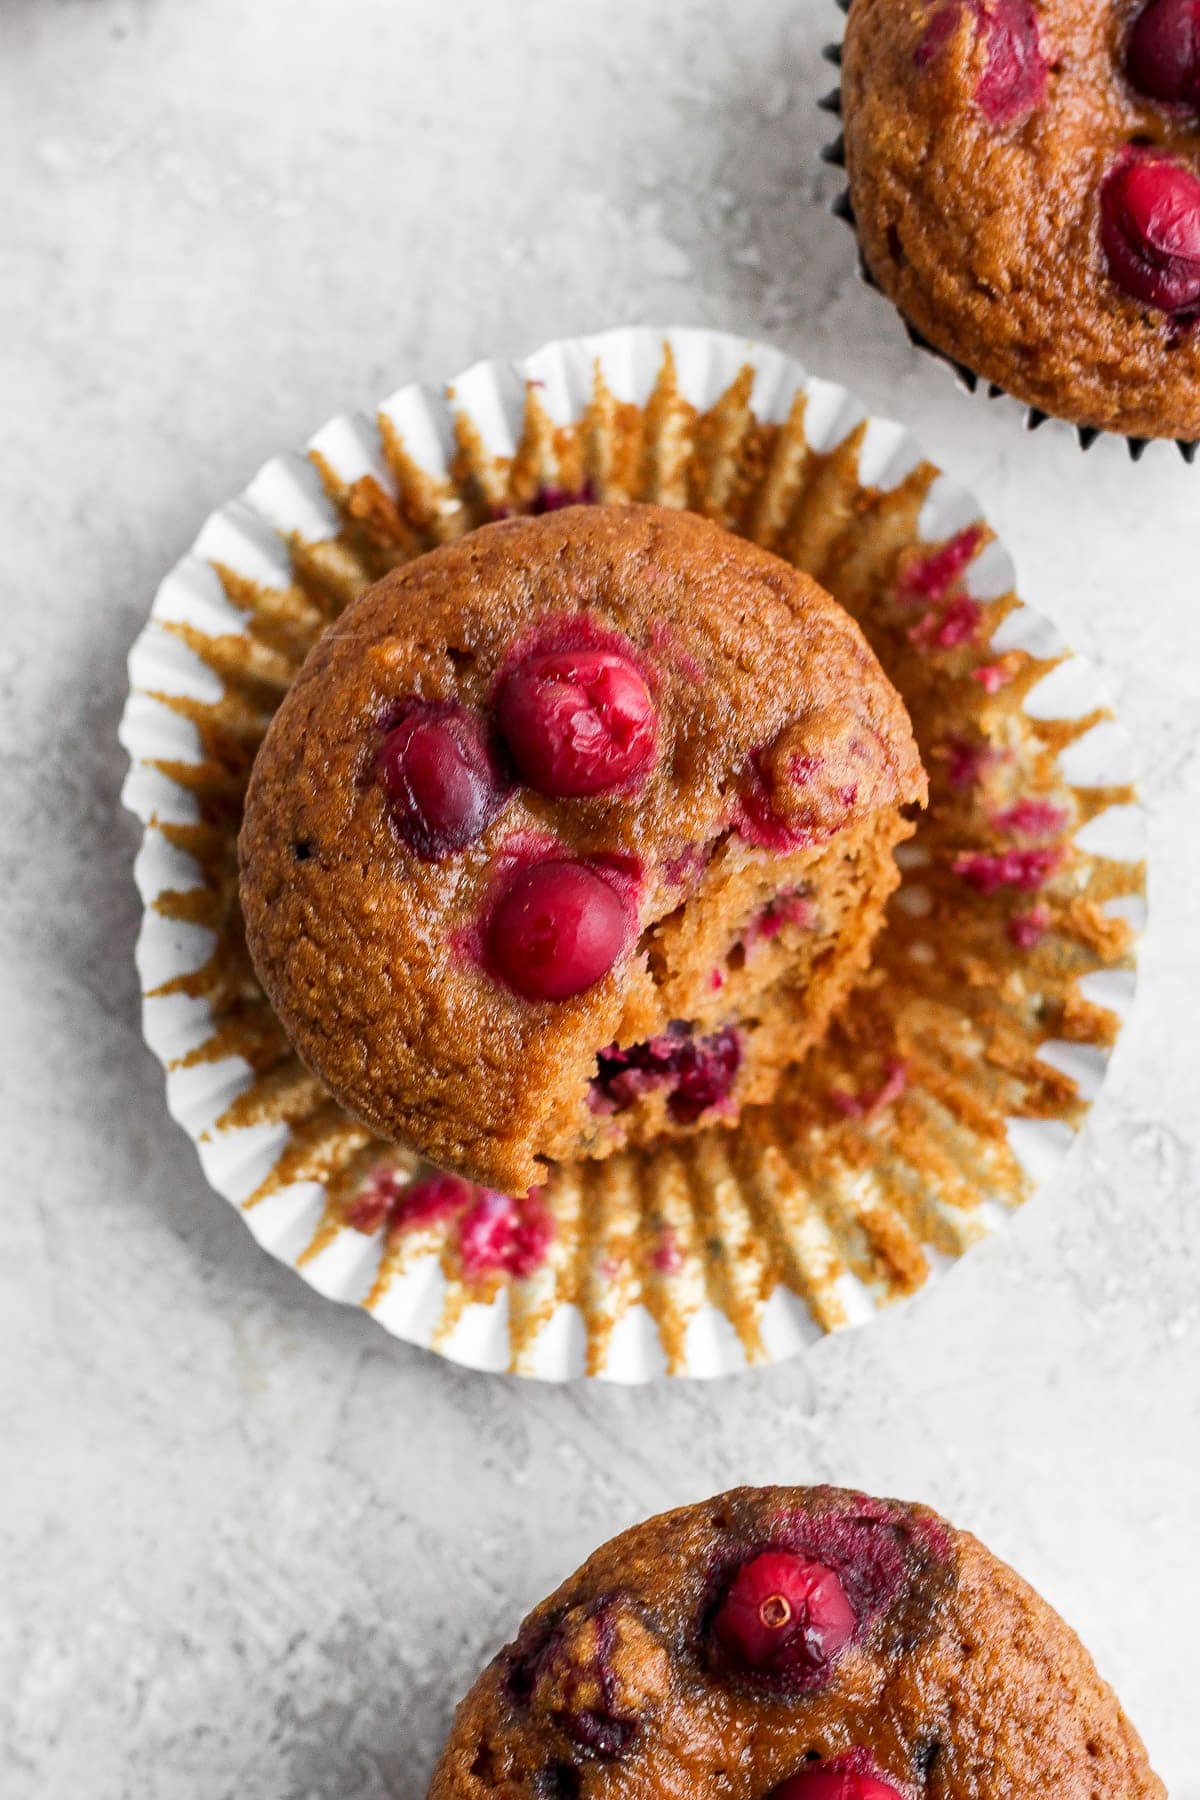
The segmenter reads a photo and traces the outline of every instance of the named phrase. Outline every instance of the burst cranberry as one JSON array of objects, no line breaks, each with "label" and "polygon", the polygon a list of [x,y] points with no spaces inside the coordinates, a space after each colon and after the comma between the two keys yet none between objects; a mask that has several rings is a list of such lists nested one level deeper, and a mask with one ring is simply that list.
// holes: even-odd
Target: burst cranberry
[{"label": "burst cranberry", "polygon": [[[991,125],[1004,128],[1029,115],[1045,98],[1048,64],[1040,45],[1036,10],[1031,0],[965,0],[976,33],[983,35],[985,47],[984,67],[975,88],[975,100]],[[915,56],[919,67],[931,62],[952,38],[962,15],[964,0],[946,0],[935,9]]]},{"label": "burst cranberry", "polygon": [[[777,806],[778,792],[765,765],[763,751],[750,753],[745,769],[736,811],[736,827],[740,835],[755,846],[780,852],[792,850],[805,841],[805,831],[796,829],[781,813]],[[806,785],[813,771],[796,767],[795,778],[798,785]]]},{"label": "burst cranberry", "polygon": [[837,1763],[813,1765],[787,1780],[774,1791],[771,1800],[903,1800],[900,1790],[874,1774],[842,1763],[840,1759]]},{"label": "burst cranberry", "polygon": [[690,1042],[680,1060],[674,1090],[668,1100],[668,1110],[675,1123],[691,1124],[728,1098],[741,1062],[741,1046],[737,1031],[727,1026],[718,1032]]},{"label": "burst cranberry", "polygon": [[376,755],[376,775],[385,794],[397,833],[414,852],[425,860],[437,860],[476,841],[500,805],[504,788],[478,720],[456,706],[413,701],[389,731]]},{"label": "burst cranberry", "polygon": [[851,1639],[858,1621],[838,1576],[825,1565],[782,1550],[766,1550],[751,1558],[736,1573],[712,1621],[712,1632],[724,1656],[738,1668],[763,1678],[781,1681],[790,1687],[809,1687],[824,1679],[833,1660]]},{"label": "burst cranberry", "polygon": [[586,797],[627,785],[647,768],[655,753],[655,709],[645,680],[629,659],[608,649],[563,649],[532,656],[508,674],[500,687],[497,705],[500,730],[521,776],[538,791],[555,798]]},{"label": "burst cranberry", "polygon": [[1130,79],[1139,91],[1159,101],[1185,103],[1192,106],[1200,105],[1200,0],[1151,0],[1135,21],[1128,43],[1126,66]]},{"label": "burst cranberry", "polygon": [[977,85],[975,99],[986,117],[994,126],[1006,126],[1031,113],[1045,98],[1047,66],[1039,41],[1037,14],[1031,0],[995,0],[991,7],[974,6],[977,18],[986,35],[987,50],[984,69]]},{"label": "burst cranberry", "polygon": [[632,1605],[616,1594],[574,1607],[541,1639],[522,1652],[520,1645],[510,1678],[515,1695],[540,1719],[551,1722],[587,1754],[610,1761],[626,1754],[649,1720],[666,1702],[671,1689],[671,1664],[666,1649]]},{"label": "burst cranberry", "polygon": [[966,852],[955,857],[952,866],[955,873],[980,892],[990,896],[1006,886],[1029,892],[1036,891],[1049,879],[1062,859],[1061,846],[1047,846],[1014,848],[999,852]]},{"label": "burst cranberry", "polygon": [[559,859],[534,864],[512,883],[496,905],[486,928],[486,958],[495,975],[512,991],[529,1000],[565,1000],[590,988],[612,968],[628,937],[632,923],[629,908],[612,884],[585,864]]},{"label": "burst cranberry", "polygon": [[592,480],[588,476],[580,489],[574,491],[554,485],[542,486],[534,497],[529,509],[532,514],[539,515],[554,512],[572,506],[594,503],[596,495]]},{"label": "burst cranberry", "polygon": [[1132,298],[1176,316],[1200,308],[1200,178],[1185,166],[1162,154],[1128,154],[1108,177],[1101,191],[1101,239],[1113,280]]},{"label": "burst cranberry", "polygon": [[620,1112],[654,1089],[670,1088],[666,1107],[676,1123],[689,1124],[728,1097],[741,1060],[741,1049],[737,1031],[727,1026],[712,1034],[697,1038],[687,1025],[674,1024],[664,1033],[645,1042],[622,1048],[614,1045],[598,1055],[598,1075],[593,1079],[589,1097],[594,1110],[601,1112]]},{"label": "burst cranberry", "polygon": [[[554,1221],[540,1199],[540,1190],[532,1190],[523,1200],[461,1183],[466,1192],[467,1203],[460,1216],[458,1226],[458,1247],[466,1275],[477,1279],[492,1273],[505,1273],[521,1279],[528,1278],[543,1263],[554,1234]],[[456,1177],[442,1177],[452,1182]]]},{"label": "burst cranberry", "polygon": [[906,560],[902,564],[897,587],[897,597],[903,605],[925,600],[932,603],[948,601],[983,544],[984,530],[980,525],[970,525],[932,550]]}]

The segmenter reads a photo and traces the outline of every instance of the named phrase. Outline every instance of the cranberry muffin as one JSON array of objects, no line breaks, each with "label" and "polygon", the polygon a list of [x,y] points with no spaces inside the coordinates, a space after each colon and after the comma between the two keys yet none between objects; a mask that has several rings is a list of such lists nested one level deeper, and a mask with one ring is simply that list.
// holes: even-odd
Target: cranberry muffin
[{"label": "cranberry muffin", "polygon": [[1101,429],[1141,438],[1200,438],[1200,4],[1188,0],[851,0],[843,50],[842,116],[850,205],[866,270],[921,338],[950,359],[1036,409],[1078,424],[1085,444]]},{"label": "cranberry muffin", "polygon": [[1070,1629],[1012,1570],[926,1508],[827,1488],[744,1489],[652,1519],[610,1541],[531,1614],[463,1700],[431,1783],[430,1800],[542,1800],[717,1795],[733,1800],[1100,1800],[1164,1800],[1165,1791],[1117,1700]]},{"label": "cranberry muffin", "polygon": [[926,786],[906,712],[855,624],[820,587],[785,563],[691,513],[645,506],[585,506],[495,523],[394,571],[354,602],[314,649],[276,715],[252,771],[240,844],[242,901],[249,947],[262,982],[297,1050],[340,1101],[386,1137],[490,1187],[524,1194],[552,1161],[587,1157],[736,1116],[743,1105],[769,1098],[783,1069],[805,1053],[864,964],[896,876],[892,848],[912,827],[901,809],[924,802]]}]

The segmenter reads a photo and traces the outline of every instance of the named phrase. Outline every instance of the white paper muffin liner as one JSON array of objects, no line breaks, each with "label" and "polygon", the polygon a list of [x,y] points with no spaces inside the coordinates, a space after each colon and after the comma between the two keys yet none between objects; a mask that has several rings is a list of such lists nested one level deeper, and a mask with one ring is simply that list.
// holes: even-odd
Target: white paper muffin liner
[{"label": "white paper muffin liner", "polygon": [[[908,433],[778,350],[720,332],[636,328],[551,343],[519,363],[479,362],[439,392],[410,385],[385,400],[375,417],[339,415],[301,452],[272,459],[239,497],[213,514],[162,586],[130,657],[130,692],[120,734],[131,761],[123,798],[145,827],[135,873],[146,910],[137,950],[146,1040],[166,1069],[168,1108],[194,1141],[209,1183],[240,1212],[259,1242],[327,1297],[367,1308],[389,1332],[479,1370],[637,1382],[665,1373],[707,1377],[786,1357],[827,1330],[863,1321],[949,1264],[1051,1176],[1098,1087],[1134,982],[1132,940],[1143,919],[1142,816],[1130,787],[1128,742],[1107,713],[1095,676],[1040,615],[1015,601],[1013,565],[971,495],[932,468]],[[912,710],[936,796],[909,846],[869,987],[775,1103],[725,1130],[556,1172],[536,1202],[536,1252],[482,1276],[462,1256],[461,1216],[408,1224],[399,1209],[415,1164],[345,1116],[290,1051],[256,983],[241,938],[233,847],[252,753],[322,623],[387,567],[501,513],[551,507],[570,499],[648,499],[696,508],[810,568],[857,615]],[[1023,831],[1062,818],[1042,850]],[[953,961],[962,983],[943,992],[937,975]]]}]

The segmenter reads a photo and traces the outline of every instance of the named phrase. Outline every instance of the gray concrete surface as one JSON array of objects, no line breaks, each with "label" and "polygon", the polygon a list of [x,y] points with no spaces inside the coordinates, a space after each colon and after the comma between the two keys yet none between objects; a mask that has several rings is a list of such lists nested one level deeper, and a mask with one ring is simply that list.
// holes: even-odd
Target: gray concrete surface
[{"label": "gray concrete surface", "polygon": [[[1024,434],[1012,409],[969,400],[909,347],[890,312],[856,283],[848,234],[822,210],[836,182],[816,161],[828,75],[816,54],[841,17],[825,0],[442,0],[5,0],[0,13],[0,494],[3,506],[0,1182],[0,1788],[9,1800],[419,1798],[456,1697],[524,1610],[602,1537],[652,1510],[744,1480],[832,1478],[933,1501],[1014,1561],[1075,1621],[1122,1692],[1177,1800],[1200,1797],[1192,1739],[1200,1588],[1200,1231],[1196,1209],[1200,843],[1200,473],[1157,448],[1135,469],[1112,443],[1083,458],[1065,433]],[[159,1071],[139,1040],[134,972],[133,828],[117,814],[123,661],[159,578],[212,507],[334,411],[562,333],[636,320],[723,324],[769,338],[913,425],[942,464],[977,488],[1019,558],[1025,593],[1101,664],[1138,743],[1152,825],[1154,919],[1139,1005],[1100,1105],[1057,1190],[918,1304],[789,1366],[710,1387],[551,1390],[471,1376],[390,1341],[366,1319],[332,1309],[256,1249],[164,1112]]]}]

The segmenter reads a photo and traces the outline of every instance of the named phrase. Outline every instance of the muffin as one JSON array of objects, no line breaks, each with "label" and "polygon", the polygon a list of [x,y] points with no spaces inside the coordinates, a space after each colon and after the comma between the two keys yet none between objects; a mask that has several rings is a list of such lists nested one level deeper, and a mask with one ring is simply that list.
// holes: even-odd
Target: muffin
[{"label": "muffin", "polygon": [[249,948],[263,985],[297,1051],[339,1100],[383,1136],[489,1187],[520,1195],[539,1182],[546,1162],[588,1157],[737,1116],[742,1106],[769,1098],[783,1070],[804,1055],[865,963],[896,875],[892,847],[912,830],[903,808],[925,803],[926,784],[906,712],[856,625],[820,587],[785,563],[691,513],[645,505],[577,507],[494,523],[395,570],[356,600],[315,647],[277,713],[253,767],[240,842],[241,896]]},{"label": "muffin", "polygon": [[1200,25],[1194,0],[1151,0],[1143,6],[1078,0],[852,0],[845,32],[841,105],[850,208],[867,274],[900,311],[918,339],[1035,410],[1076,423],[1086,444],[1101,429],[1139,440],[1166,436],[1189,444],[1200,435]]},{"label": "muffin", "polygon": [[728,1800],[1001,1800],[1165,1800],[1140,1740],[1073,1632],[1012,1570],[926,1508],[827,1488],[744,1489],[652,1519],[610,1541],[525,1619],[515,1640],[498,1653],[461,1704],[431,1784],[430,1800],[590,1799],[599,1795],[723,1795]]}]

